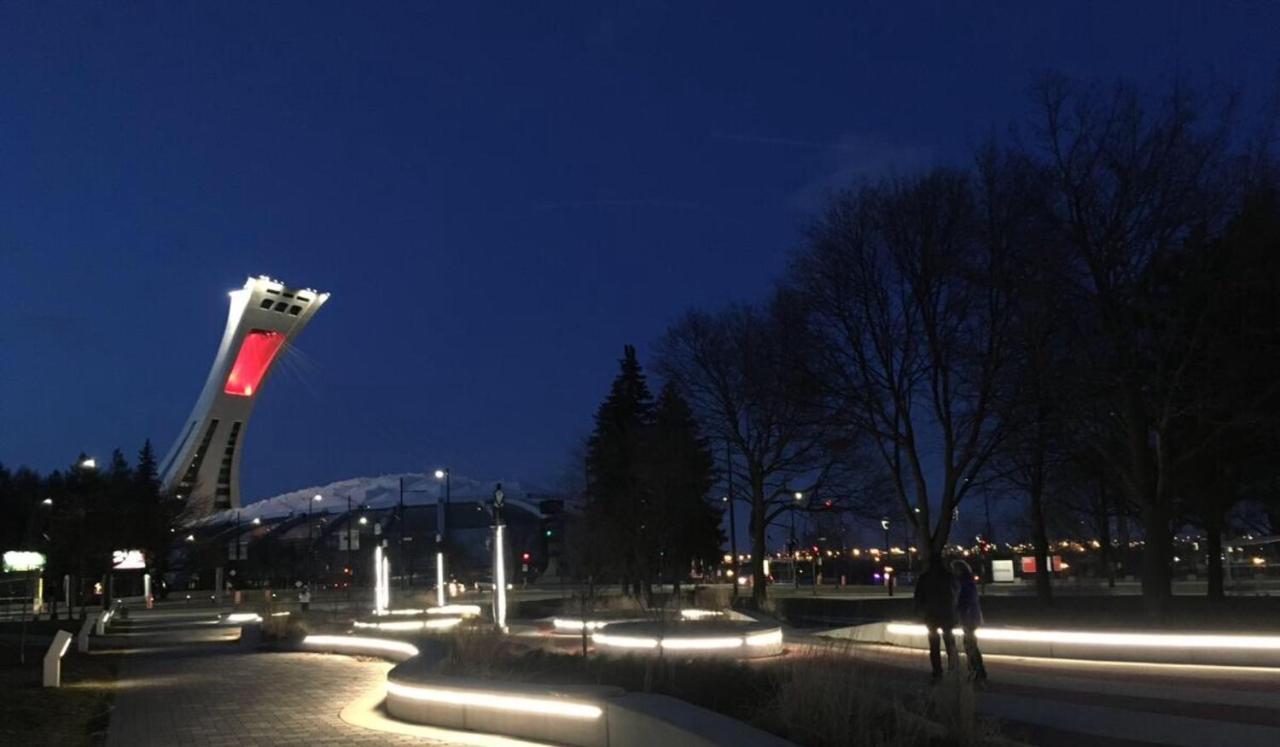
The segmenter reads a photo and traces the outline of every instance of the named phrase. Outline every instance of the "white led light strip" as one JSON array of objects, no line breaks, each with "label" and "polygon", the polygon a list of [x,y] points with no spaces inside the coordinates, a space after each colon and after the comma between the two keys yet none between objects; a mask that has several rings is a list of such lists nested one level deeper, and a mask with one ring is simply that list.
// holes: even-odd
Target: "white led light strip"
[{"label": "white led light strip", "polygon": [[590,704],[539,698],[437,688],[405,685],[388,680],[387,687],[388,694],[416,700],[484,708],[513,712],[533,713],[579,719],[597,719],[603,714],[602,708]]},{"label": "white led light strip", "polygon": [[408,642],[350,636],[320,635],[309,635],[302,641],[303,645],[307,645],[321,647],[332,646],[357,649],[378,652],[396,653],[411,656],[418,656],[419,650]]},{"label": "white led light strip", "polygon": [[462,622],[462,618],[436,618],[438,619],[374,622],[373,623],[357,621],[352,624],[357,628],[369,628],[386,631],[419,631],[427,629],[447,629],[458,625]]},{"label": "white led light strip", "polygon": [[590,631],[601,629],[608,625],[608,621],[600,621],[590,620],[586,621],[571,619],[563,619],[557,618],[553,620],[553,625],[556,630],[567,630],[580,632],[585,628]]},{"label": "white led light strip", "polygon": [[635,648],[648,649],[655,648],[660,644],[656,638],[647,638],[628,636],[609,635],[601,633],[595,633],[592,637],[593,641],[601,645],[618,647],[623,648]]},{"label": "white led light strip", "polygon": [[476,616],[480,615],[482,611],[480,605],[456,604],[448,604],[441,606],[433,607],[426,610],[426,614],[431,615],[447,615]]},{"label": "white led light strip", "polygon": [[749,646],[758,646],[781,645],[783,642],[783,635],[781,630],[751,635],[745,637],[745,643]]},{"label": "white led light strip", "polygon": [[[1234,649],[1251,650],[1280,650],[1280,637],[1272,636],[1170,634],[1127,633],[979,628],[976,635],[980,640],[1109,646],[1126,646],[1152,648]],[[886,628],[889,633],[904,635],[925,636],[927,632],[926,626],[897,623],[890,623]],[[957,635],[963,635],[962,630],[952,631]]]},{"label": "white led light strip", "polygon": [[[744,645],[751,646],[780,645],[783,641],[781,630],[777,630],[740,637],[670,638],[661,640],[654,638],[627,636],[596,633],[591,636],[594,642],[607,647],[650,649],[660,646],[667,650],[711,650],[736,648]],[[921,626],[921,635],[925,631]]]}]

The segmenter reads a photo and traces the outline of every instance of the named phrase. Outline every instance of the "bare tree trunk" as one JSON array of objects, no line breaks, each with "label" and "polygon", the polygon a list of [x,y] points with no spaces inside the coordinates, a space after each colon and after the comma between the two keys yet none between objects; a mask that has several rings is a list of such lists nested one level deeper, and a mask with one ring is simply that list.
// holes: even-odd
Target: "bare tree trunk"
[{"label": "bare tree trunk", "polygon": [[1037,597],[1040,602],[1046,605],[1052,605],[1052,570],[1050,564],[1050,551],[1043,508],[1043,472],[1038,468],[1033,471],[1030,494],[1037,568],[1035,583]]},{"label": "bare tree trunk", "polygon": [[764,570],[764,562],[767,551],[766,522],[766,508],[763,482],[753,477],[751,483],[753,508],[750,520],[750,527],[752,548],[751,565],[753,581],[752,588],[752,606],[758,610],[763,607],[767,594],[766,588],[767,582]]},{"label": "bare tree trunk", "polygon": [[1215,509],[1210,508],[1206,517],[1205,526],[1207,537],[1206,545],[1208,578],[1207,595],[1210,600],[1221,600],[1225,598],[1225,591],[1223,561],[1223,518]]}]

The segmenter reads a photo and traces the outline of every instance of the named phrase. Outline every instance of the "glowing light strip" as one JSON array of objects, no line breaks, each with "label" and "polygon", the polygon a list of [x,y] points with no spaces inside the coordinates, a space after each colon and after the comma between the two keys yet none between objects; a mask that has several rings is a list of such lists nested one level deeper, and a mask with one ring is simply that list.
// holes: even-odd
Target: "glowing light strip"
[{"label": "glowing light strip", "polygon": [[321,647],[331,646],[361,649],[371,651],[403,654],[409,656],[418,656],[419,650],[408,642],[350,636],[322,635],[309,635],[301,642],[305,645]]},{"label": "glowing light strip", "polygon": [[354,622],[353,626],[357,628],[369,628],[387,631],[420,631],[426,629],[446,629],[454,627],[462,622],[462,618],[438,618],[429,620],[387,621],[370,623],[359,621]]},{"label": "glowing light strip", "polygon": [[744,641],[747,646],[762,646],[779,645],[783,643],[783,635],[781,630],[775,630],[769,632],[745,636]]},{"label": "glowing light strip", "polygon": [[741,647],[744,643],[743,638],[739,637],[719,637],[715,638],[678,638],[662,639],[661,644],[662,648],[674,650],[701,650],[724,649]]},{"label": "glowing light strip", "polygon": [[682,618],[688,620],[699,620],[714,617],[718,617],[723,615],[722,611],[699,609],[685,609],[680,612]]},{"label": "glowing light strip", "polygon": [[397,610],[388,610],[384,612],[384,614],[397,615],[419,615],[423,614],[427,611],[423,609],[399,609]]},{"label": "glowing light strip", "polygon": [[61,659],[65,654],[68,649],[71,642],[71,637],[69,636],[64,642],[61,649],[58,654],[57,658]]},{"label": "glowing light strip", "polygon": [[436,569],[437,591],[437,606],[445,606],[446,602],[445,580],[444,557],[443,552],[436,552]]},{"label": "glowing light strip", "polygon": [[[1245,650],[1280,650],[1280,636],[1164,634],[1036,630],[981,628],[976,632],[979,640],[1110,646],[1126,646],[1150,648],[1232,649]],[[890,623],[886,628],[889,633],[905,635],[924,636],[928,633],[925,626],[896,623]],[[962,635],[963,631],[956,628],[955,635]]]},{"label": "glowing light strip", "polygon": [[455,690],[405,685],[392,681],[387,681],[387,693],[415,700],[484,708],[512,712],[533,713],[579,719],[598,719],[604,711],[599,707],[585,703],[519,696],[493,694],[485,692]]},{"label": "glowing light strip", "polygon": [[455,604],[450,604],[426,609],[426,614],[431,615],[451,615],[472,616],[480,616],[482,609],[477,605]]},{"label": "glowing light strip", "polygon": [[226,622],[262,622],[263,618],[256,613],[231,613],[226,618]]},{"label": "glowing light strip", "polygon": [[592,639],[595,643],[606,646],[611,646],[623,648],[629,648],[650,649],[658,647],[659,643],[658,639],[654,638],[646,638],[629,636],[609,635],[601,633],[596,633],[592,635]]},{"label": "glowing light strip", "polygon": [[271,613],[271,617],[280,617],[287,616],[291,614],[289,611],[284,611],[278,612]]},{"label": "glowing light strip", "polygon": [[576,632],[580,632],[585,628],[590,631],[598,630],[606,627],[609,623],[605,621],[590,620],[586,621],[571,619],[565,619],[555,618],[553,621],[553,627],[557,630],[563,630]]},{"label": "glowing light strip", "polygon": [[494,576],[495,588],[494,622],[500,628],[505,629],[506,619],[506,583],[505,552],[503,540],[503,533],[504,525],[498,523],[495,528],[495,572]]},{"label": "glowing light strip", "polygon": [[[751,646],[769,646],[782,644],[783,638],[781,629],[741,637],[737,636],[707,637],[701,638],[677,637],[660,639],[654,638],[596,633],[591,637],[597,644],[622,648],[651,649],[658,647],[668,650],[716,650],[737,648],[744,645]],[[920,626],[920,635],[924,634],[924,626]]]}]

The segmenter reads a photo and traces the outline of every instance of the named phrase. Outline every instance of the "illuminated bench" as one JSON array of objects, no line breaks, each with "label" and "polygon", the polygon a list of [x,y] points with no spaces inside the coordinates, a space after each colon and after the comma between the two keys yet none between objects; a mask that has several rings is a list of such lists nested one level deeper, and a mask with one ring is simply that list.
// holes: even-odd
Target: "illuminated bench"
[{"label": "illuminated bench", "polygon": [[[1190,634],[1121,632],[983,627],[977,630],[978,641],[984,653],[1030,657],[1152,663],[1257,666],[1280,667],[1280,636],[1263,636],[1240,634]],[[885,644],[919,649],[928,647],[926,627],[917,623],[876,623],[829,631],[821,635],[868,643]],[[959,639],[964,633],[956,628],[955,633]]]},{"label": "illuminated bench", "polygon": [[377,656],[399,662],[405,661],[418,655],[419,649],[412,644],[404,641],[358,636],[328,635],[307,635],[301,643],[304,650],[326,653],[336,653],[350,655]]},{"label": "illuminated bench", "polygon": [[779,626],[757,623],[741,623],[716,621],[703,623],[621,623],[609,626],[605,631],[592,633],[592,641],[600,653],[633,653],[651,655],[703,656],[729,658],[754,658],[777,655],[783,652],[783,634]]},{"label": "illuminated bench", "polygon": [[500,734],[505,736],[586,747],[604,747],[609,744],[608,723],[604,717],[607,699],[623,694],[620,688],[591,686],[553,687],[525,683],[420,675],[409,679],[393,672],[388,676],[385,705],[388,715],[403,721],[446,728]]}]

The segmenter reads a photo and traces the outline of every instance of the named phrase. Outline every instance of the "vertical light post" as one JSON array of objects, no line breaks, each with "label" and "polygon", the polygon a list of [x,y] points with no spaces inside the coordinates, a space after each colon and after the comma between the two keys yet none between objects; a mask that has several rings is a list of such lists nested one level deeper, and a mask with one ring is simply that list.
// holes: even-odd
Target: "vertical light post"
[{"label": "vertical light post", "polygon": [[890,557],[889,553],[890,547],[890,522],[887,516],[881,520],[881,525],[884,532],[884,562],[883,569],[885,584],[887,588],[889,596],[893,596],[894,592],[893,585],[892,571],[886,569],[892,567],[888,565]]},{"label": "vertical light post", "polygon": [[502,511],[505,495],[499,483],[493,493],[493,613],[495,628],[506,633],[506,613],[507,609],[505,549],[504,544],[504,525],[502,517]]},{"label": "vertical light post", "polygon": [[[79,561],[78,565],[79,571],[77,582],[78,587],[77,594],[80,598],[81,618],[85,616],[85,607],[83,591],[84,586],[85,564],[84,548],[82,547],[78,555]],[[81,493],[78,503],[79,535],[82,539],[87,534],[85,525],[88,508],[88,496]],[[84,457],[76,464],[79,470],[91,475],[96,472],[97,467],[96,460],[91,457]],[[104,589],[103,600],[104,608],[110,604]]]},{"label": "vertical light post", "polygon": [[315,556],[313,533],[312,510],[313,504],[317,504],[323,500],[322,495],[316,494],[308,504],[307,522],[308,526],[307,561],[307,580],[308,592],[313,584],[314,578],[314,554]]},{"label": "vertical light post", "polygon": [[436,530],[436,554],[437,606],[444,606],[446,602],[446,586],[445,551],[447,532],[447,510],[451,500],[451,478],[450,471],[448,467],[435,469],[434,475],[437,481],[441,481],[442,495],[437,495]]},{"label": "vertical light post", "polygon": [[796,492],[794,496],[796,503],[793,503],[790,513],[790,536],[789,541],[791,553],[791,567],[793,579],[793,588],[798,591],[799,587],[798,572],[798,542],[796,530],[796,506],[802,498],[802,493]]},{"label": "vertical light post", "polygon": [[726,441],[726,447],[725,451],[726,463],[727,495],[725,499],[728,504],[730,525],[730,539],[732,580],[731,599],[736,598],[738,591],[738,574],[739,568],[736,537],[736,521],[733,491],[733,465],[730,445]]}]

